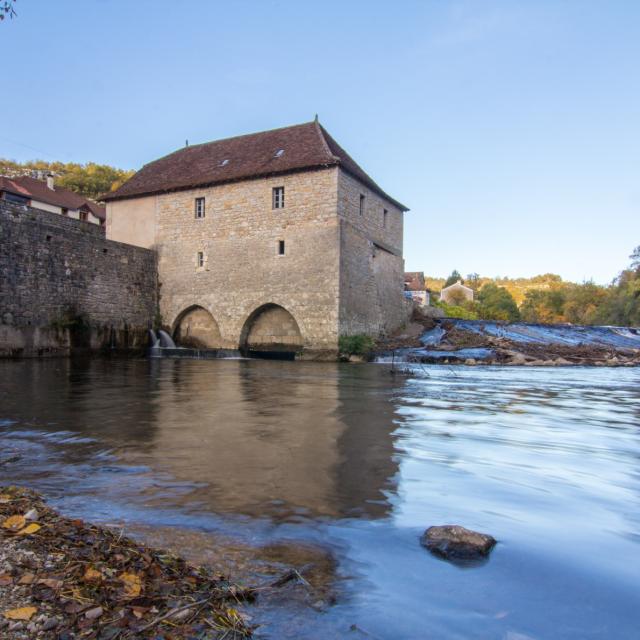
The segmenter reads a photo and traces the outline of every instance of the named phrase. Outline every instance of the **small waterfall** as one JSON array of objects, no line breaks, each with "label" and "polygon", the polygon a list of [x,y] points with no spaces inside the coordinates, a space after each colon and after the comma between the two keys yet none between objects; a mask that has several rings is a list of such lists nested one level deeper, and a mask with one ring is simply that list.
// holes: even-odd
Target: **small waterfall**
[{"label": "small waterfall", "polygon": [[160,346],[164,348],[170,348],[174,349],[177,348],[175,343],[169,334],[165,330],[160,329],[158,333],[159,337]]},{"label": "small waterfall", "polygon": [[149,329],[149,334],[151,341],[151,349],[160,347],[160,341],[153,329]]}]

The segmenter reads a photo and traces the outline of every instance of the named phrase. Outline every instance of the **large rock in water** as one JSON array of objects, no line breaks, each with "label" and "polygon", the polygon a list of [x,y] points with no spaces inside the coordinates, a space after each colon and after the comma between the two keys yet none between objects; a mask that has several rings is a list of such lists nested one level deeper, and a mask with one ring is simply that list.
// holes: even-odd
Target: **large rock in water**
[{"label": "large rock in water", "polygon": [[441,526],[430,526],[420,538],[421,544],[434,554],[448,560],[477,560],[487,557],[497,541],[490,535],[473,531],[457,525],[445,525]]}]

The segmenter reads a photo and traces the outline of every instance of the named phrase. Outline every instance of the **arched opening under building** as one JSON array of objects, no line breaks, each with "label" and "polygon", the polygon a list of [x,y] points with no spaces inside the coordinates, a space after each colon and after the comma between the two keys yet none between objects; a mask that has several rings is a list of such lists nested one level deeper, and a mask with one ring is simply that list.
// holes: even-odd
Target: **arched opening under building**
[{"label": "arched opening under building", "polygon": [[284,308],[275,304],[267,304],[260,307],[250,314],[245,323],[240,338],[240,350],[243,355],[250,357],[274,359],[293,360],[298,352],[302,351],[303,339],[299,327],[294,317]]},{"label": "arched opening under building", "polygon": [[176,321],[173,333],[174,340],[177,346],[198,349],[219,349],[222,345],[222,340],[219,328],[216,321],[209,311],[200,306],[195,305],[188,308],[179,315]]}]

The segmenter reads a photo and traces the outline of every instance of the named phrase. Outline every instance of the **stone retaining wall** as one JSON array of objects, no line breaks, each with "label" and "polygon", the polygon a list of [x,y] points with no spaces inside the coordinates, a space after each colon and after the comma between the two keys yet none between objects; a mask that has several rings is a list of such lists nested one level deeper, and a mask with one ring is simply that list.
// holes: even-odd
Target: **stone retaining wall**
[{"label": "stone retaining wall", "polygon": [[147,330],[157,316],[157,277],[155,252],[145,249],[105,239],[104,229],[96,225],[67,218],[57,214],[0,201],[0,357],[67,354],[74,348],[139,348],[147,345]]}]

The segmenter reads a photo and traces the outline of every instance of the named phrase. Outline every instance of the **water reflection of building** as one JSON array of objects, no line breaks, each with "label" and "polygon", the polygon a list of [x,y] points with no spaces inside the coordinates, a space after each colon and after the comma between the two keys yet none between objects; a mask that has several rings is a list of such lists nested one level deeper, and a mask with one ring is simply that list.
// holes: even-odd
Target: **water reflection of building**
[{"label": "water reflection of building", "polygon": [[393,455],[393,406],[386,394],[390,387],[388,380],[377,368],[317,364],[228,361],[215,363],[199,362],[164,363],[173,373],[163,372],[159,393],[155,451],[160,463],[179,480],[191,479],[207,484],[192,497],[208,502],[213,510],[239,512],[251,515],[289,518],[304,514],[340,517],[363,513],[370,517],[382,517],[389,507],[384,491],[391,488],[398,467]]},{"label": "water reflection of building", "polygon": [[[111,360],[61,360],[5,362],[0,370],[1,418],[13,418],[35,430],[70,431],[96,440],[79,447],[70,442],[56,445],[67,463],[105,464],[91,457],[98,451],[113,450],[124,464],[150,469],[151,474],[164,474],[161,490],[174,479],[185,493],[184,500],[197,503],[207,510],[289,519],[298,515],[338,517],[363,514],[369,517],[384,517],[389,507],[385,492],[391,488],[397,470],[392,439],[394,407],[387,394],[391,389],[387,374],[375,367],[358,367],[324,363],[294,363],[261,361]],[[170,492],[162,495],[171,503],[183,499]],[[155,494],[146,477],[145,484],[149,500]]]}]

